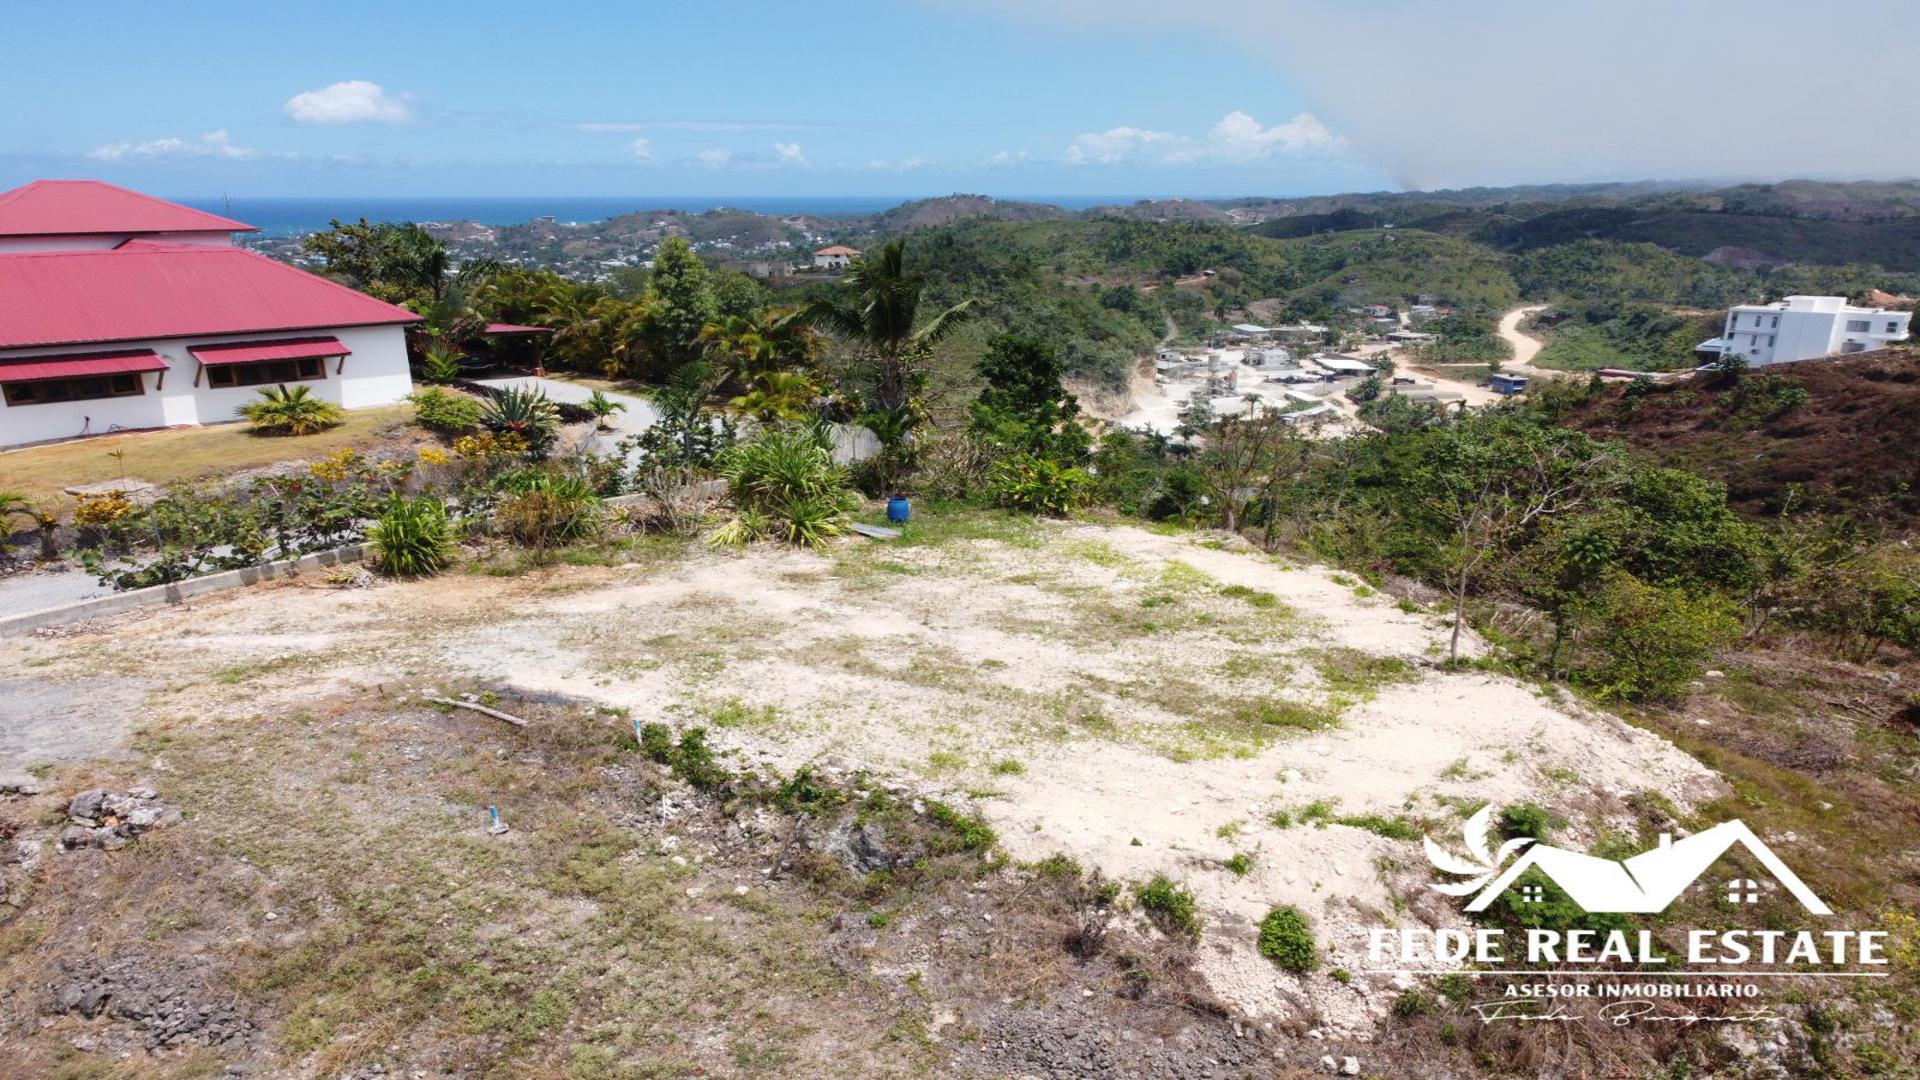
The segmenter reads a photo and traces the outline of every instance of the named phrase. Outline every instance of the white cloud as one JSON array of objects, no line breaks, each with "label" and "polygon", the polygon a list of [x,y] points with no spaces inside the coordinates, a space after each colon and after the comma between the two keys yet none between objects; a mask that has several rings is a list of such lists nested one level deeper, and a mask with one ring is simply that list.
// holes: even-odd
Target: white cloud
[{"label": "white cloud", "polygon": [[1334,134],[1313,113],[1301,112],[1285,123],[1263,128],[1255,119],[1243,111],[1235,110],[1215,124],[1208,134],[1207,146],[1214,154],[1236,160],[1252,160],[1275,153],[1296,154],[1311,152],[1337,152],[1345,148],[1345,141]]},{"label": "white cloud", "polygon": [[[1734,26],[1803,26],[1808,8],[1803,0],[1567,0],[1485,0],[1441,6],[1328,0],[942,0],[950,6],[991,9],[1008,17],[1152,33],[1205,31],[1276,71],[1349,143],[1352,157],[1381,166],[1409,188],[1585,179],[1828,176],[1890,177],[1920,174],[1920,141],[1892,134],[1920,129],[1920,94],[1914,93],[1913,42],[1920,37],[1920,5],[1908,0],[1860,0],[1847,8],[1849,24],[1873,29],[1848,38],[1844,62],[1798,63],[1784,81],[1741,57],[1727,35]],[[1365,59],[1357,59],[1351,44],[1365,41]]]},{"label": "white cloud", "polygon": [[991,155],[984,161],[985,165],[997,167],[1015,165],[1024,163],[1028,157],[1028,151],[1013,152],[1002,150]]},{"label": "white cloud", "polygon": [[731,151],[720,149],[708,149],[698,152],[695,156],[695,160],[701,164],[710,168],[720,168],[731,163],[733,156]]},{"label": "white cloud", "polygon": [[1070,164],[1112,164],[1136,158],[1157,148],[1166,149],[1179,142],[1181,138],[1171,133],[1122,126],[1112,128],[1104,132],[1078,135],[1066,150],[1066,161]]},{"label": "white cloud", "polygon": [[232,144],[227,130],[219,129],[202,135],[196,141],[174,137],[165,137],[138,143],[124,142],[99,146],[86,155],[96,161],[111,162],[133,159],[200,158],[244,159],[259,156],[257,150]]},{"label": "white cloud", "polygon": [[[1102,132],[1077,135],[1065,151],[1065,162],[1075,165],[1133,163],[1185,164],[1198,162],[1249,163],[1277,154],[1295,155],[1339,153],[1346,144],[1311,113],[1301,113],[1285,123],[1265,127],[1247,113],[1237,110],[1226,115],[1201,137],[1123,126]],[[995,156],[989,164],[1005,164]]]},{"label": "white cloud", "polygon": [[803,153],[802,148],[797,142],[774,142],[773,147],[776,163],[780,165],[790,165],[803,168],[808,167],[808,162]]},{"label": "white cloud", "polygon": [[934,163],[929,159],[917,156],[910,156],[899,160],[875,159],[869,160],[865,166],[870,170],[903,173],[930,166]]},{"label": "white cloud", "polygon": [[647,125],[638,123],[618,122],[578,122],[572,126],[577,130],[590,133],[632,133],[647,129]]},{"label": "white cloud", "polygon": [[630,156],[637,160],[646,161],[652,160],[653,154],[651,140],[644,138],[636,138],[629,144],[628,149]]},{"label": "white cloud", "polygon": [[362,80],[352,80],[333,83],[325,87],[296,94],[285,103],[284,108],[287,114],[298,122],[320,124],[342,124],[366,122],[401,123],[412,119],[412,111],[405,101],[387,94],[379,84]]}]

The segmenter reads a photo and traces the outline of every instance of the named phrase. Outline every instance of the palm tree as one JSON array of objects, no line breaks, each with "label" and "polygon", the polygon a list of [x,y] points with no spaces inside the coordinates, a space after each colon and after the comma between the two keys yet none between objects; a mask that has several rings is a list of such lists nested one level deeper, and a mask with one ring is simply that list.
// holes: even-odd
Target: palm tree
[{"label": "palm tree", "polygon": [[850,296],[844,300],[822,300],[808,308],[808,321],[847,342],[876,365],[873,406],[879,411],[891,412],[908,406],[919,366],[941,340],[965,319],[974,302],[969,299],[944,310],[925,322],[918,320],[919,307],[926,284],[926,274],[906,268],[904,239],[896,239],[872,254],[853,261],[842,282]]},{"label": "palm tree", "polygon": [[258,433],[299,436],[316,433],[344,422],[344,413],[340,405],[313,396],[307,386],[288,387],[283,383],[277,387],[261,390],[260,400],[241,405],[236,411],[250,422],[252,430]]},{"label": "palm tree", "polygon": [[614,413],[626,411],[627,407],[626,403],[610,398],[600,390],[594,389],[582,404],[583,408],[594,417],[597,430],[609,430],[608,420]]}]

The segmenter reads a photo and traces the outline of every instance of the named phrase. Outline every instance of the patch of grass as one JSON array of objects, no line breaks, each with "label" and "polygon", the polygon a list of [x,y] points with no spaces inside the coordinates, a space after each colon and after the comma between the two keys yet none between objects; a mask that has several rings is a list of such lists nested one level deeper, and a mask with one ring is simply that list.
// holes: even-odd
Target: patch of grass
[{"label": "patch of grass", "polygon": [[1415,681],[1419,676],[1418,670],[1401,658],[1376,656],[1356,649],[1337,647],[1315,650],[1306,655],[1330,695],[1341,707],[1372,700],[1382,686]]},{"label": "patch of grass", "polygon": [[1334,819],[1334,824],[1363,829],[1389,839],[1408,841],[1421,839],[1425,832],[1405,816],[1389,816],[1377,814],[1342,815]]},{"label": "patch of grass", "polygon": [[1278,597],[1272,593],[1253,589],[1243,585],[1233,584],[1220,589],[1220,595],[1230,598],[1243,600],[1251,606],[1261,609],[1276,609],[1282,606]]},{"label": "patch of grass", "polygon": [[1018,775],[1023,774],[1026,770],[1024,765],[1018,760],[1008,758],[996,761],[989,768],[990,773],[997,776]]},{"label": "patch of grass", "polygon": [[22,493],[38,506],[70,509],[74,499],[63,492],[68,487],[130,477],[159,485],[220,476],[287,461],[317,459],[344,449],[368,450],[386,441],[406,436],[411,409],[407,405],[348,410],[343,424],[315,435],[286,438],[264,438],[249,433],[241,422],[143,432],[127,432],[0,453],[0,472],[6,475],[6,489]]},{"label": "patch of grass", "polygon": [[1255,863],[1254,857],[1247,853],[1236,853],[1224,862],[1223,866],[1237,877],[1244,877],[1252,871]]},{"label": "patch of grass", "polygon": [[1194,894],[1188,889],[1177,884],[1164,875],[1155,875],[1150,881],[1135,888],[1135,895],[1142,908],[1161,929],[1170,935],[1198,939],[1202,928]]},{"label": "patch of grass", "polygon": [[972,853],[983,853],[992,848],[998,839],[995,834],[980,816],[967,814],[944,802],[930,801],[926,803],[928,815],[932,820],[946,828],[951,836],[954,850]]},{"label": "patch of grass", "polygon": [[778,722],[777,710],[770,704],[755,708],[746,704],[738,698],[732,698],[706,711],[706,719],[716,727],[767,730],[776,726]]},{"label": "patch of grass", "polygon": [[1284,970],[1297,974],[1305,974],[1318,968],[1320,962],[1319,951],[1306,919],[1295,907],[1285,906],[1272,908],[1259,925],[1258,951]]}]

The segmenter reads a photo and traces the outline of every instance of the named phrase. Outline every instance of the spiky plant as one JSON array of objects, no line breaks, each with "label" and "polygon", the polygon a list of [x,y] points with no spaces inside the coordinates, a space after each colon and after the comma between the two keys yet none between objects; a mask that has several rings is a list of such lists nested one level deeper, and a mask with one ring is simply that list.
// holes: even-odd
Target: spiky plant
[{"label": "spiky plant", "polygon": [[849,515],[858,503],[846,471],[835,465],[815,431],[804,428],[775,429],[723,453],[717,464],[719,473],[727,482],[739,514],[716,534],[715,543],[737,543],[764,537],[776,538],[801,546],[817,546],[827,539],[847,532],[851,524]]},{"label": "spiky plant", "polygon": [[559,408],[539,389],[511,387],[497,391],[484,405],[480,420],[482,427],[498,435],[515,434],[527,443],[529,458],[544,458],[557,438],[560,422]]},{"label": "spiky plant", "polygon": [[250,422],[250,430],[262,434],[297,436],[312,434],[338,426],[345,418],[341,405],[313,396],[310,387],[281,385],[259,391],[261,399],[238,406],[237,412]]},{"label": "spiky plant", "polygon": [[465,355],[446,338],[435,337],[427,345],[422,353],[420,369],[422,381],[432,384],[446,384],[452,382],[460,376],[460,364]]},{"label": "spiky plant", "polygon": [[380,571],[394,577],[424,577],[438,573],[450,563],[454,544],[454,527],[442,502],[430,495],[409,499],[396,494],[390,497],[379,518],[368,530],[368,540],[376,554]]}]

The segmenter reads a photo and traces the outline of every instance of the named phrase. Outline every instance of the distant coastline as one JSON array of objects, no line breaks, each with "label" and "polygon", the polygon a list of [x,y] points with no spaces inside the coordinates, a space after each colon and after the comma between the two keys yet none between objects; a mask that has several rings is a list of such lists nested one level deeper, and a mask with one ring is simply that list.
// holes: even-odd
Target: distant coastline
[{"label": "distant coastline", "polygon": [[[700,213],[722,206],[765,214],[837,216],[876,213],[912,200],[912,196],[639,196],[595,197],[386,197],[180,198],[181,203],[256,225],[267,236],[294,236],[326,228],[331,218],[422,222],[466,220],[488,225],[518,224],[549,215],[562,222],[593,222],[641,210],[677,210]],[[1017,201],[1044,202],[1071,210],[1138,201],[1139,196],[1018,196]]]}]

